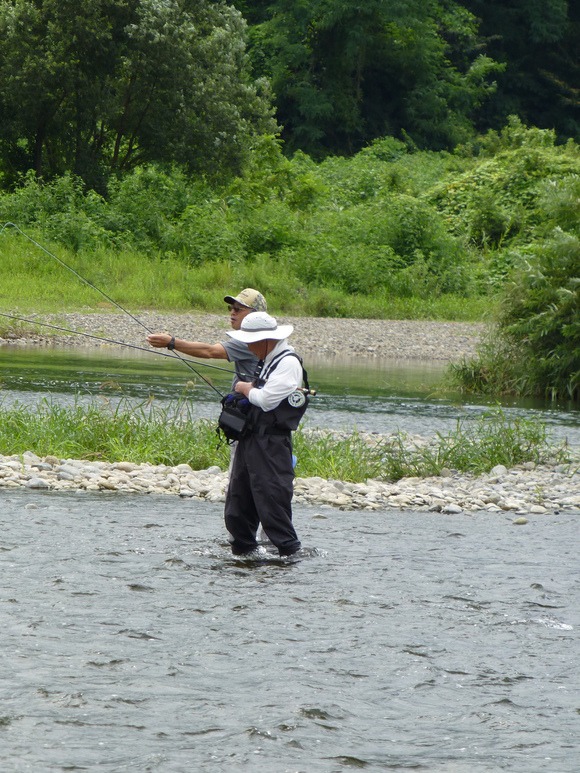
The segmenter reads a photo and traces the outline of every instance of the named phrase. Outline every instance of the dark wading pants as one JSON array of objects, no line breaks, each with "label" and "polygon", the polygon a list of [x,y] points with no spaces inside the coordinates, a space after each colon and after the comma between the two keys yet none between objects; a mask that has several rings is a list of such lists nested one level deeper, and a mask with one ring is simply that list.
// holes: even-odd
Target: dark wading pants
[{"label": "dark wading pants", "polygon": [[261,435],[253,433],[239,441],[235,452],[225,504],[225,524],[232,537],[232,552],[239,555],[257,548],[256,534],[260,523],[269,539],[279,550],[280,555],[291,555],[301,547],[292,522],[293,471],[291,438],[289,433],[282,435]]}]

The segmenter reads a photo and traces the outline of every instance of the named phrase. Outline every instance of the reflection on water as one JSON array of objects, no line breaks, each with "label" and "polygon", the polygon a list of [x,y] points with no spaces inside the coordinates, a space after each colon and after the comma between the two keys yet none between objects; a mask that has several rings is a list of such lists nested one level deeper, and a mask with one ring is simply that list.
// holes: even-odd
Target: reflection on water
[{"label": "reflection on water", "polygon": [[[23,403],[36,403],[42,395],[58,401],[70,401],[76,394],[86,401],[98,396],[114,399],[122,394],[136,400],[147,400],[151,394],[159,401],[173,400],[186,394],[195,416],[215,419],[218,409],[219,394],[207,385],[201,376],[208,380],[218,392],[227,393],[231,380],[231,365],[222,361],[210,363],[218,368],[207,368],[203,362],[194,364],[199,376],[180,362],[159,354],[116,349],[98,350],[25,349],[4,346],[0,351],[0,397],[5,403],[17,400]],[[311,385],[319,391],[307,415],[308,425],[382,432],[404,431],[414,434],[428,435],[453,430],[458,419],[470,420],[478,417],[497,401],[461,397],[444,387],[445,364],[440,362],[323,360],[310,359],[307,365]],[[568,439],[573,445],[580,445],[580,411],[574,407],[546,405],[538,401],[505,399],[500,402],[508,413],[524,417],[541,415],[556,440]]]},{"label": "reflection on water", "polygon": [[187,773],[194,771],[268,773],[335,773],[359,768],[369,772],[419,770],[435,773],[574,773],[578,770],[580,579],[576,515],[531,516],[527,527],[516,527],[508,514],[358,513],[299,506],[294,515],[304,546],[319,549],[294,565],[276,560],[245,562],[232,557],[223,536],[222,506],[180,498],[0,491],[2,598],[2,708],[0,714],[0,770],[9,772],[82,770]]}]

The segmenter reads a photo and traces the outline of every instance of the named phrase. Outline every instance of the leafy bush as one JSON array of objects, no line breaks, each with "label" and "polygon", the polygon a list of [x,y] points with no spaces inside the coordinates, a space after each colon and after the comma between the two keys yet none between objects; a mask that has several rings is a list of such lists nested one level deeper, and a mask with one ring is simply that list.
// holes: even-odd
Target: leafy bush
[{"label": "leafy bush", "polygon": [[293,245],[301,240],[302,225],[298,214],[291,209],[286,202],[278,200],[265,202],[246,213],[238,222],[239,237],[249,255],[268,253],[275,255],[285,247]]},{"label": "leafy bush", "polygon": [[439,210],[452,233],[466,235],[478,247],[496,247],[517,236],[519,243],[527,243],[534,238],[536,231],[546,220],[544,205],[547,181],[564,179],[580,174],[580,152],[574,143],[556,147],[554,132],[525,127],[518,121],[512,121],[500,136],[492,131],[482,142],[488,153],[494,152],[490,158],[485,151],[467,171],[446,180],[428,192],[427,199]]},{"label": "leafy bush", "polygon": [[552,399],[580,400],[580,239],[578,235],[566,233],[558,229],[547,241],[522,257],[504,296],[495,333],[479,352],[479,356],[452,368],[453,377],[465,387],[473,391],[543,396]]}]

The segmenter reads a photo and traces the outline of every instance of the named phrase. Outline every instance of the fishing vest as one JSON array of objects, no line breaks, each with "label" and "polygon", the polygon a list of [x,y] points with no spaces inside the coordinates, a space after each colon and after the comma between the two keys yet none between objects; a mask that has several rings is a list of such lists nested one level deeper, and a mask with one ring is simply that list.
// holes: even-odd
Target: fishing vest
[{"label": "fishing vest", "polygon": [[303,366],[302,358],[296,352],[284,351],[272,359],[255,382],[257,388],[263,387],[280,362],[287,356],[296,357],[302,367],[302,381],[305,388],[299,387],[280,402],[278,406],[270,411],[264,411],[256,406],[250,406],[250,413],[253,431],[262,434],[284,433],[296,430],[302,418],[308,407],[310,390],[307,373]]},{"label": "fishing vest", "polygon": [[222,410],[218,420],[218,436],[220,432],[230,443],[240,439],[251,433],[262,434],[286,434],[297,429],[298,425],[308,406],[310,390],[307,373],[302,364],[302,359],[295,352],[285,351],[275,357],[261,373],[255,375],[253,383],[256,388],[262,388],[281,360],[287,356],[295,356],[302,366],[302,380],[305,388],[297,388],[275,408],[267,412],[251,404],[247,398],[238,393],[227,394],[222,400]]}]

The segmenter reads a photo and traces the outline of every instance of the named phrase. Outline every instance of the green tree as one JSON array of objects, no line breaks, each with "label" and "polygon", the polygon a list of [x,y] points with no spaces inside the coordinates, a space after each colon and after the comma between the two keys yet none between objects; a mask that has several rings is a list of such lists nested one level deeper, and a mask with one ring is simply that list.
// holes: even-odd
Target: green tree
[{"label": "green tree", "polygon": [[488,55],[505,65],[505,70],[498,78],[497,90],[483,109],[478,129],[494,128],[504,123],[508,115],[516,114],[526,123],[544,128],[554,128],[562,136],[580,139],[580,3],[565,0],[464,0],[464,4],[480,21],[480,30]]},{"label": "green tree", "polygon": [[476,53],[477,29],[474,17],[454,0],[367,0],[356,2],[340,0],[273,0],[269,3],[240,0],[238,4],[250,21],[251,56],[255,71],[271,78],[284,138],[290,151],[299,148],[318,157],[331,153],[353,153],[377,137],[388,135],[406,137],[418,146],[436,148],[449,147],[469,137],[475,112],[493,87],[489,77],[496,67],[490,59]]},{"label": "green tree", "polygon": [[52,176],[70,171],[97,187],[104,188],[104,180],[111,172],[128,170],[146,161],[177,162],[196,172],[215,177],[239,170],[255,136],[276,131],[264,83],[250,81],[245,50],[245,24],[239,12],[223,2],[197,0],[0,0],[0,32],[3,42],[0,52],[0,162],[9,177],[31,168],[40,176]]},{"label": "green tree", "polygon": [[546,222],[540,227],[545,236],[518,250],[513,257],[515,267],[506,285],[496,326],[489,340],[485,342],[476,358],[453,369],[457,381],[469,390],[495,394],[508,393],[580,401],[580,210],[578,206],[580,195],[580,178],[576,173],[545,181],[539,206],[545,212]]}]

